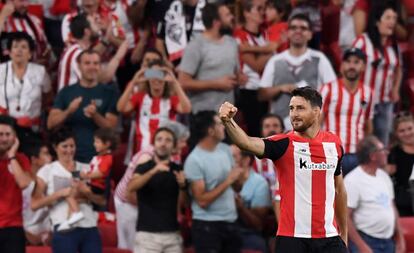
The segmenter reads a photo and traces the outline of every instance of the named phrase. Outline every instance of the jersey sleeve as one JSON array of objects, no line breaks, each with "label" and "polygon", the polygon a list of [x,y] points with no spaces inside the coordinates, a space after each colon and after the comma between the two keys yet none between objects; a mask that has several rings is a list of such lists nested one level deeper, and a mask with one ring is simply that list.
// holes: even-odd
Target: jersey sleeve
[{"label": "jersey sleeve", "polygon": [[109,176],[112,165],[113,160],[111,155],[107,155],[107,156],[102,157],[102,159],[100,163],[99,164],[98,169],[104,176],[105,177]]},{"label": "jersey sleeve", "polygon": [[286,135],[280,136],[276,135],[265,139],[263,139],[265,146],[264,155],[263,153],[263,158],[267,158],[273,160],[277,160],[281,158],[286,151],[289,145],[289,139]]}]

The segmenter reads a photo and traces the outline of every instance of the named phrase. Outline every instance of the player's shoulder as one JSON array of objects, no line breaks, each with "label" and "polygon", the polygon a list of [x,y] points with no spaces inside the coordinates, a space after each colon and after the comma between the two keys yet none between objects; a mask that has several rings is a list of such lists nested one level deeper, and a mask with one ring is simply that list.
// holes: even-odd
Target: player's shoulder
[{"label": "player's shoulder", "polygon": [[339,145],[341,145],[341,139],[335,134],[329,131],[321,131],[320,136],[319,134],[320,141],[325,142],[334,142]]},{"label": "player's shoulder", "polygon": [[265,138],[265,140],[272,141],[276,142],[277,141],[285,140],[286,139],[290,140],[292,137],[292,133],[294,132],[290,131],[292,132],[289,132],[273,135]]}]

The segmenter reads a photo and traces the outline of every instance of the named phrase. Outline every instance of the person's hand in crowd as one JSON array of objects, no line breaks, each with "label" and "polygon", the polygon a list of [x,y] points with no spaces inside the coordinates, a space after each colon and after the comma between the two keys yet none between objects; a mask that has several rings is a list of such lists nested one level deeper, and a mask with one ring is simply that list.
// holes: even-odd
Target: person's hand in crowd
[{"label": "person's hand in crowd", "polygon": [[284,85],[280,85],[279,88],[282,93],[290,93],[295,89],[297,88],[297,85],[293,84],[282,84]]},{"label": "person's hand in crowd", "polygon": [[163,67],[162,70],[163,70],[165,74],[164,81],[165,81],[171,84],[177,84],[178,82],[178,81],[174,73],[171,69],[167,67]]},{"label": "person's hand in crowd", "polygon": [[248,76],[246,74],[239,72],[237,76],[238,82],[239,85],[241,86],[245,86],[247,84],[248,80]]},{"label": "person's hand in crowd", "polygon": [[226,102],[222,104],[219,110],[219,115],[220,119],[224,122],[228,122],[229,121],[234,117],[238,110],[235,106],[228,102]]},{"label": "person's hand in crowd", "polygon": [[162,162],[158,162],[154,168],[153,169],[153,170],[155,174],[161,172],[168,172],[170,169],[168,165],[169,163],[169,161],[160,161]]},{"label": "person's hand in crowd", "polygon": [[128,41],[126,40],[124,40],[118,48],[115,54],[115,58],[120,61],[124,59],[125,56],[128,51],[128,46],[129,48]]},{"label": "person's hand in crowd", "polygon": [[19,143],[19,138],[18,140],[17,136],[16,136],[12,145],[8,151],[7,154],[9,159],[10,158],[15,157],[16,154],[19,147],[20,141]]},{"label": "person's hand in crowd", "polygon": [[234,89],[234,88],[237,84],[237,79],[236,75],[227,75],[229,76],[224,76],[216,80],[216,89],[227,91]]},{"label": "person's hand in crowd", "polygon": [[95,114],[97,111],[96,101],[95,100],[91,100],[90,104],[84,108],[84,115],[89,118],[92,118]]},{"label": "person's hand in crowd", "polygon": [[68,197],[72,194],[73,190],[72,187],[67,187],[62,189],[61,189],[56,192],[60,198],[64,198]]},{"label": "person's hand in crowd", "polygon": [[237,167],[236,167],[232,169],[231,168],[229,175],[228,175],[226,180],[228,180],[229,184],[232,184],[237,181],[240,177],[243,171],[241,168]]},{"label": "person's hand in crowd", "polygon": [[75,112],[79,107],[83,99],[82,97],[78,97],[71,101],[71,102],[68,107],[68,112],[71,114]]},{"label": "person's hand in crowd", "polygon": [[3,6],[2,11],[1,9],[0,15],[1,15],[6,18],[13,14],[14,10],[15,12],[15,7],[13,3],[10,1],[6,1],[8,2],[4,5]]},{"label": "person's hand in crowd", "polygon": [[180,170],[182,171],[173,171],[174,174],[176,178],[176,180],[180,188],[182,188],[186,187],[186,181],[184,171]]},{"label": "person's hand in crowd", "polygon": [[406,245],[405,240],[403,236],[400,236],[399,238],[395,240],[395,252],[398,253],[405,253],[406,251]]},{"label": "person's hand in crowd", "polygon": [[148,68],[143,68],[145,67],[141,68],[139,71],[138,70],[135,74],[133,78],[131,83],[134,85],[136,85],[140,83],[146,82],[147,80],[144,76],[145,70]]},{"label": "person's hand in crowd", "polygon": [[236,193],[235,196],[235,200],[236,208],[239,209],[243,207],[244,205],[243,199],[241,197],[239,193]]},{"label": "person's hand in crowd", "polygon": [[400,100],[400,96],[399,89],[395,88],[392,88],[391,93],[391,102],[395,103],[399,101]]}]

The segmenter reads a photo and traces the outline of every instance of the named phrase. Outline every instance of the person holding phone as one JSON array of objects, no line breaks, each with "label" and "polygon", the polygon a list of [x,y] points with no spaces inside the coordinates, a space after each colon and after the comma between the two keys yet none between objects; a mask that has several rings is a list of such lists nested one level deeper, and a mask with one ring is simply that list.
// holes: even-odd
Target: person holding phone
[{"label": "person holding phone", "polygon": [[1,187],[0,210],[0,252],[25,253],[25,236],[23,228],[22,205],[22,190],[26,188],[31,182],[30,171],[31,169],[29,160],[22,154],[17,152],[19,145],[19,141],[16,136],[14,119],[4,115],[0,115],[0,183]]},{"label": "person holding phone", "polygon": [[[187,113],[191,112],[191,103],[171,69],[166,67],[162,60],[156,60],[149,63],[147,68],[143,68],[137,72],[118,101],[117,106],[118,111],[124,114],[136,113],[136,125],[134,149],[135,153],[150,146],[152,139],[160,123],[169,120],[175,120],[177,113]],[[134,88],[137,84],[141,88],[138,92],[134,93]]]}]

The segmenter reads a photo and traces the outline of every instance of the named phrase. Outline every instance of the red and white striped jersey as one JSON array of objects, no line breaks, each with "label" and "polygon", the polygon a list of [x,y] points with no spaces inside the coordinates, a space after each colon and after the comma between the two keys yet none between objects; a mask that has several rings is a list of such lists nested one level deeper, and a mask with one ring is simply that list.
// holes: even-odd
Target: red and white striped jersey
[{"label": "red and white striped jersey", "polygon": [[17,17],[12,15],[7,18],[4,24],[4,31],[8,33],[13,32],[25,32],[31,36],[36,43],[36,55],[40,57],[43,53],[49,46],[44,30],[42,21],[36,16],[29,13],[21,17]]},{"label": "red and white striped jersey", "polygon": [[[251,33],[243,28],[239,28],[234,31],[233,37],[234,36],[239,45],[242,44],[247,44],[253,46],[265,46],[269,43],[264,33],[255,34]],[[258,73],[254,70],[248,65],[242,62],[241,53],[240,54],[240,61],[242,72],[248,76],[248,80],[246,84],[240,88],[244,89],[255,90],[259,88],[261,73]]]},{"label": "red and white striped jersey", "polygon": [[334,210],[335,188],[334,177],[341,174],[341,169],[339,163],[343,153],[339,138],[334,134],[321,130],[315,138],[311,139],[300,137],[292,131],[285,134],[281,134],[269,137],[264,140],[265,146],[264,157],[273,160],[278,173],[279,187],[281,200],[280,201],[280,221],[277,234],[280,236],[285,236],[303,238],[323,238],[337,236],[338,232]]},{"label": "red and white striped jersey", "polygon": [[342,141],[345,153],[355,153],[356,151],[357,144],[364,136],[364,129],[365,123],[373,118],[373,109],[372,90],[361,81],[358,85],[358,89],[352,93],[345,86],[342,79],[336,80],[336,81],[323,85],[321,89],[321,93],[323,100],[323,105],[322,110],[324,115],[323,126],[324,130],[332,132],[339,136]]},{"label": "red and white striped jersey", "polygon": [[74,84],[78,82],[81,76],[77,61],[77,58],[83,50],[79,44],[73,44],[66,48],[61,57],[59,65],[58,78],[58,91],[67,86]]},{"label": "red and white striped jersey", "polygon": [[131,103],[135,109],[136,115],[136,127],[135,152],[139,151],[148,147],[151,145],[154,135],[159,125],[162,121],[171,120],[176,120],[177,107],[179,102],[178,96],[172,96],[169,98],[158,98],[152,97],[145,92],[136,92],[131,98]]},{"label": "red and white striped jersey", "polygon": [[90,171],[87,173],[91,173],[97,171],[98,171],[102,174],[102,178],[91,179],[90,182],[91,185],[99,188],[104,190],[106,187],[106,180],[109,175],[110,177],[110,173],[112,168],[113,161],[113,157],[111,153],[105,153],[107,154],[97,155],[93,157],[90,163]]},{"label": "red and white striped jersey", "polygon": [[[66,44],[70,44],[73,43],[74,38],[73,40],[70,30],[70,24],[73,18],[77,16],[79,14],[78,10],[73,12],[65,15],[63,19],[61,27],[62,39]],[[112,12],[107,13],[104,11],[100,10],[98,11],[100,18],[110,18],[111,20],[112,32],[115,37],[124,38],[125,34],[121,24],[120,25],[119,18]]]},{"label": "red and white striped jersey", "polygon": [[383,55],[378,49],[375,49],[371,41],[366,33],[364,33],[355,40],[352,47],[360,48],[367,56],[365,73],[363,77],[364,84],[369,86],[374,91],[374,105],[381,102],[389,102],[391,99],[391,92],[394,85],[395,78],[395,74],[402,63],[401,55],[396,52],[390,42],[384,49]]}]

